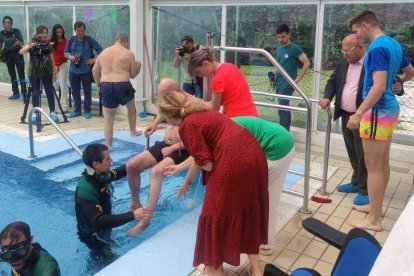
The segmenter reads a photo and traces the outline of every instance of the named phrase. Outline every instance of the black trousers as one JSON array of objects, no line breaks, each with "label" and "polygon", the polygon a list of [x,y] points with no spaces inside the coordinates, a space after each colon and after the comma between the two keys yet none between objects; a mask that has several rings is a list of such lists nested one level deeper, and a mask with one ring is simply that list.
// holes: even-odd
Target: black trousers
[{"label": "black trousers", "polygon": [[354,129],[352,130],[347,128],[347,124],[350,116],[355,114],[341,110],[342,126],[342,131],[344,140],[353,171],[351,182],[353,184],[357,184],[359,188],[359,193],[367,194],[367,170],[365,165],[364,154],[363,148],[362,141],[359,134],[359,129]]},{"label": "black trousers", "polygon": [[[9,60],[7,64],[8,72],[11,80],[13,95],[15,95],[19,94],[19,89],[17,80],[19,79],[23,79],[25,78],[25,74],[24,61],[23,55],[21,55],[17,52],[9,52],[11,53],[7,53]],[[21,87],[21,93],[25,96],[27,91],[26,89],[26,85],[25,81],[20,83]],[[20,78],[17,78],[16,73],[16,67],[17,69],[17,73],[19,77]]]}]

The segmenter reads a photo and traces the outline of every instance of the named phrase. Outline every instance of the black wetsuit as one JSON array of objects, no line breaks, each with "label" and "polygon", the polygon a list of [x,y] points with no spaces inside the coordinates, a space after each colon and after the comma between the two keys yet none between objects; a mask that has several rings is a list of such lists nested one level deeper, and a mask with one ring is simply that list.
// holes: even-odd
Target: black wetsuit
[{"label": "black wetsuit", "polygon": [[115,215],[111,215],[111,196],[110,183],[123,177],[126,176],[126,166],[124,165],[111,170],[105,175],[98,176],[94,175],[92,176],[87,174],[86,169],[78,182],[75,194],[75,204],[77,223],[78,234],[81,241],[85,242],[90,248],[100,251],[110,250],[109,246],[111,229],[122,225],[134,220],[133,211]]}]

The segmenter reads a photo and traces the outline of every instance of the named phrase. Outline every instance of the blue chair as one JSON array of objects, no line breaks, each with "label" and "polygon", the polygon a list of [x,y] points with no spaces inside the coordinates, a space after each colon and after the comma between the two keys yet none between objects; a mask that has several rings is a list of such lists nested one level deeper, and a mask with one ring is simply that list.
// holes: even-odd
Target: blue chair
[{"label": "blue chair", "polygon": [[[355,228],[351,230],[348,234],[343,233],[316,219],[312,218],[307,218],[301,223],[306,230],[340,250],[340,252],[332,271],[330,275],[337,276],[368,276],[381,250],[381,246],[373,236],[364,230]],[[264,276],[284,276],[289,275],[271,264],[266,264],[265,269]],[[303,268],[298,268],[290,274],[293,276],[317,276],[321,275],[315,270]]]}]

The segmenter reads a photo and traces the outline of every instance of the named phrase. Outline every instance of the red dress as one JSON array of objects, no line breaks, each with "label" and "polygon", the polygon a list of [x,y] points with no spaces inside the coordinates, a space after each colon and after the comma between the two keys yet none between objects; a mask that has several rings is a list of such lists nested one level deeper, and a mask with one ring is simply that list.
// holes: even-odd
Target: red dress
[{"label": "red dress", "polygon": [[199,167],[211,160],[213,164],[213,170],[209,172],[203,171],[203,179],[206,186],[206,193],[198,225],[193,265],[197,266],[202,263],[216,268],[224,262],[235,266],[239,265],[241,253],[258,254],[260,244],[267,244],[268,216],[268,179],[267,162],[263,152],[254,136],[248,131],[217,111],[205,111],[188,115],[182,121],[179,132],[184,145]]}]

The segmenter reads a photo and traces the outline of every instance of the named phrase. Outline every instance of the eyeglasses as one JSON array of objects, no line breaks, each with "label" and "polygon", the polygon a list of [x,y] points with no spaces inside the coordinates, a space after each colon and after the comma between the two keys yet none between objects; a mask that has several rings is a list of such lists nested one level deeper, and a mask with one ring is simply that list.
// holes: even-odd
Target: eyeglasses
[{"label": "eyeglasses", "polygon": [[344,54],[352,52],[355,48],[359,47],[361,45],[356,45],[348,49],[341,49],[341,53]]},{"label": "eyeglasses", "polygon": [[28,255],[30,247],[30,243],[28,239],[19,243],[13,245],[7,246],[1,246],[0,258],[4,261],[10,263],[14,261],[18,261],[23,259],[24,257]]}]

